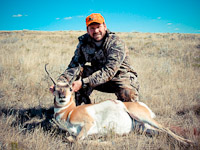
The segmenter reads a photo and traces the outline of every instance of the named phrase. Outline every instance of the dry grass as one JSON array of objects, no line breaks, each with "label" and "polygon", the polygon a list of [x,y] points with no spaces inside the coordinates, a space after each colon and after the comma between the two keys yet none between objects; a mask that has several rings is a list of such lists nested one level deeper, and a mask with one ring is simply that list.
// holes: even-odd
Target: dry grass
[{"label": "dry grass", "polygon": [[[49,69],[55,78],[64,71],[72,57],[75,49],[78,42],[77,37],[85,32],[70,31],[66,32],[54,32],[20,31],[6,32],[0,31],[0,80],[1,84],[0,95],[0,149],[35,149],[39,150],[46,149],[126,149],[134,149],[138,150],[145,149],[200,149],[200,92],[200,34],[181,34],[121,33],[117,33],[126,43],[127,47],[130,51],[131,64],[135,67],[139,75],[140,87],[140,100],[147,104],[157,115],[157,120],[166,125],[180,127],[186,131],[180,133],[185,137],[198,143],[196,147],[186,147],[169,138],[165,135],[161,135],[157,137],[151,138],[136,134],[135,132],[122,136],[118,136],[111,132],[110,134],[105,136],[95,135],[82,142],[74,143],[69,143],[66,138],[66,132],[60,130],[52,123],[53,103],[53,98],[48,89],[51,83],[44,71],[44,65],[49,62]],[[112,94],[101,93],[96,91],[90,96],[94,103],[110,98],[117,98]]]}]

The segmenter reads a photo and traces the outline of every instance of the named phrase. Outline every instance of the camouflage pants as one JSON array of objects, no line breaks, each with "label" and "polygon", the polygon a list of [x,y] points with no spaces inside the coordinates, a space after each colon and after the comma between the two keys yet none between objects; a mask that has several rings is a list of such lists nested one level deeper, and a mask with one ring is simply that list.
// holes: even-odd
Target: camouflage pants
[{"label": "camouflage pants", "polygon": [[[118,76],[109,81],[104,84],[98,86],[94,88],[89,86],[85,88],[80,89],[79,91],[75,93],[76,105],[80,105],[83,101],[86,104],[90,104],[91,102],[90,98],[89,97],[93,90],[97,90],[102,92],[113,93],[116,95],[118,100],[129,102],[130,101],[138,101],[139,97],[139,84],[137,80],[137,78],[133,73],[129,72],[126,72],[128,73],[122,75],[118,75]],[[82,78],[87,77],[92,74],[95,70],[90,66],[85,66],[83,70],[82,77]]]}]

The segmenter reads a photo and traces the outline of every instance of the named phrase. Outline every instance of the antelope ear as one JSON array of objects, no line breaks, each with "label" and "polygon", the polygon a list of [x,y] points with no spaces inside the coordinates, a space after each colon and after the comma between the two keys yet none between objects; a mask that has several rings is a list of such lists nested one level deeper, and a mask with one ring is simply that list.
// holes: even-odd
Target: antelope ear
[{"label": "antelope ear", "polygon": [[55,90],[55,85],[52,85],[49,90],[50,90],[50,91],[52,94]]}]

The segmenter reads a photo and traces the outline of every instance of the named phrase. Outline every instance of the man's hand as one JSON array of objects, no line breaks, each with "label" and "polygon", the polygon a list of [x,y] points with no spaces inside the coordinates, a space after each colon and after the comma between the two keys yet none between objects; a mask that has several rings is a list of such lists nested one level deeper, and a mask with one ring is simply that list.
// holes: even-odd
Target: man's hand
[{"label": "man's hand", "polygon": [[79,91],[81,89],[82,85],[82,81],[80,80],[76,80],[78,81],[74,81],[72,84],[72,90],[75,92]]}]

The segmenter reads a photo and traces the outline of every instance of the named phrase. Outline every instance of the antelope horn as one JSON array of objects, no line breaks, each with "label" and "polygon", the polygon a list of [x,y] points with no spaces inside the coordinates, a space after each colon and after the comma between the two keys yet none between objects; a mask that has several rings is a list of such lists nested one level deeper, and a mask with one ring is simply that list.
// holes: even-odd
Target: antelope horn
[{"label": "antelope horn", "polygon": [[49,63],[45,64],[45,70],[49,78],[50,78],[54,85],[56,85],[56,83],[53,78],[52,78],[47,70],[46,66],[49,65],[47,64]]},{"label": "antelope horn", "polygon": [[69,81],[69,85],[70,85],[76,80],[80,73],[81,69],[81,65],[79,63],[79,65],[75,71],[73,76],[71,80]]}]

